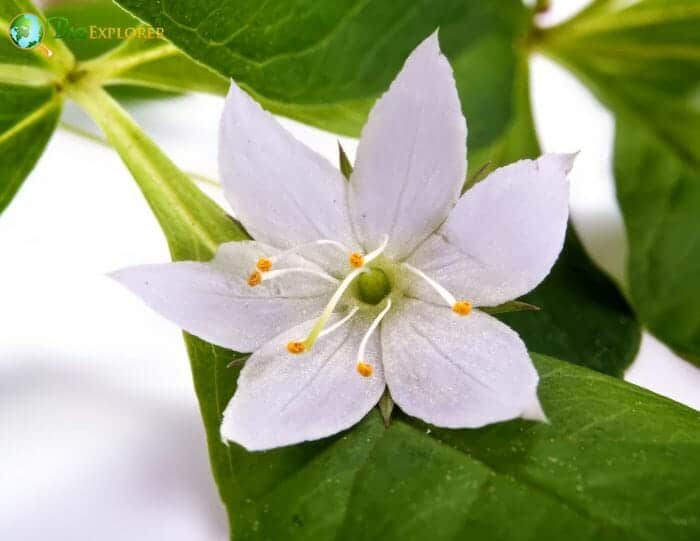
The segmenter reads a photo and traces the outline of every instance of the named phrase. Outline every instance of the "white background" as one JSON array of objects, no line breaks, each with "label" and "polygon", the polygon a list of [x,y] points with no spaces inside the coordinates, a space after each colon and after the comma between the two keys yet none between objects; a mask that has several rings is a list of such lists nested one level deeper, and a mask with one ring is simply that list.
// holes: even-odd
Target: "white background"
[{"label": "white background", "polygon": [[[226,522],[209,471],[203,434],[190,377],[188,362],[179,330],[147,309],[141,302],[104,276],[108,272],[128,265],[169,260],[166,244],[141,194],[114,152],[60,129],[12,205],[0,218],[0,330],[0,538],[10,540],[154,540],[226,540]],[[545,151],[581,151],[572,174],[572,213],[591,255],[612,274],[621,279],[624,257],[624,237],[610,173],[613,119],[576,81],[544,59],[536,58],[532,66],[535,115]],[[216,178],[216,131],[223,100],[206,96],[190,96],[132,109],[137,119],[182,168]],[[639,356],[626,378],[700,409],[700,371],[680,360],[650,336],[645,336]],[[286,120],[282,121],[297,137],[335,162],[337,137]],[[69,108],[64,119],[72,122],[86,122],[77,109]],[[551,19],[561,18],[581,1],[556,9]],[[357,143],[343,138],[344,147],[353,154]]]}]

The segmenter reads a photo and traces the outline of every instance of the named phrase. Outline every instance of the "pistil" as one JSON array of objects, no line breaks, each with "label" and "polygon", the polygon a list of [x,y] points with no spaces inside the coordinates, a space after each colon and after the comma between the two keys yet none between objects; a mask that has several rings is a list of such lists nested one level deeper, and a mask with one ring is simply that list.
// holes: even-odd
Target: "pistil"
[{"label": "pistil", "polygon": [[328,320],[348,288],[359,274],[366,271],[366,265],[370,263],[375,259],[380,256],[386,247],[388,242],[388,236],[385,235],[383,241],[379,247],[367,254],[364,258],[365,266],[353,270],[343,279],[339,286],[330,299],[319,318],[306,339],[300,342],[304,347],[304,352],[311,349],[323,330]]}]

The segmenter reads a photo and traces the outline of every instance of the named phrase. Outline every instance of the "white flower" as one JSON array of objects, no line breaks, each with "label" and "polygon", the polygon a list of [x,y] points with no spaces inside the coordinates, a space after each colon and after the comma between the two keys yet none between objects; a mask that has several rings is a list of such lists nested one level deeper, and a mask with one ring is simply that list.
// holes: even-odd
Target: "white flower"
[{"label": "white flower", "polygon": [[214,344],[251,354],[239,376],[237,391],[224,412],[221,437],[255,451],[325,437],[350,427],[368,413],[388,386],[392,397],[405,413],[442,427],[476,427],[541,411],[536,394],[538,375],[520,338],[513,330],[477,308],[498,305],[529,292],[547,275],[562,248],[568,215],[568,173],[572,156],[549,155],[500,168],[460,197],[466,171],[466,127],[450,66],[440,51],[435,33],[413,52],[388,91],[376,104],[363,131],[354,171],[349,182],[328,162],[296,140],[233,82],[225,104],[220,133],[220,170],[225,193],[236,214],[256,241],[223,244],[210,263],[186,262],[135,267],[117,272],[114,277],[142,297],[151,307],[187,331]]}]

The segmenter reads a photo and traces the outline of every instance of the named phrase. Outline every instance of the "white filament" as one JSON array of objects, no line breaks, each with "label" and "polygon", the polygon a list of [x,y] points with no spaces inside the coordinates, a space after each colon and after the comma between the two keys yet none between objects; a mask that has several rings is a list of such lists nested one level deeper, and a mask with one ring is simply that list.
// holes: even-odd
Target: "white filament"
[{"label": "white filament", "polygon": [[372,322],[369,327],[362,339],[358,350],[357,359],[359,362],[363,362],[366,348],[368,342],[370,338],[377,328],[382,320],[391,308],[392,303],[390,298],[388,298],[385,308],[382,310]]},{"label": "white filament", "polygon": [[407,263],[401,264],[408,270],[421,278],[437,292],[445,301],[449,306],[455,306],[456,300],[454,296],[442,286],[423,272],[415,267]]}]

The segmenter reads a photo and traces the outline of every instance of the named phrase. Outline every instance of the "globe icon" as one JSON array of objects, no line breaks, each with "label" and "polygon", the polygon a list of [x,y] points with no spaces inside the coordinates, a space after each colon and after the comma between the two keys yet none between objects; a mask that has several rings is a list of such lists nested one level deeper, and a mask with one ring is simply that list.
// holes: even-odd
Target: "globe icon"
[{"label": "globe icon", "polygon": [[22,49],[30,49],[39,45],[44,35],[44,28],[41,20],[36,15],[29,13],[21,14],[14,18],[10,24],[9,32],[12,42],[18,47]]}]

